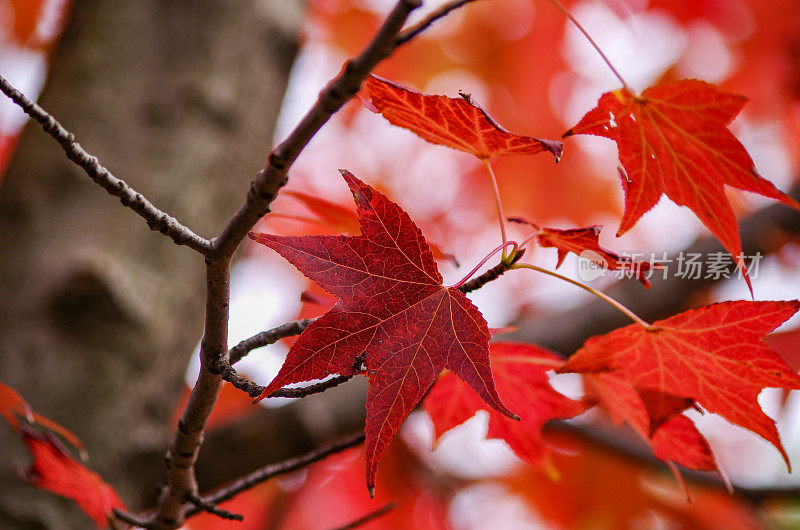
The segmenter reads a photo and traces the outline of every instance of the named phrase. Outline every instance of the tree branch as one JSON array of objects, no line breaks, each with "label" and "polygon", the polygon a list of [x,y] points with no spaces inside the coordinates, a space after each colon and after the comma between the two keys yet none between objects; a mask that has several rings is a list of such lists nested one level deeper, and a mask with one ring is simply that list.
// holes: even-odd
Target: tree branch
[{"label": "tree branch", "polygon": [[[203,497],[203,502],[216,505],[232,498],[239,493],[255,486],[273,477],[300,469],[333,454],[341,452],[349,448],[362,444],[366,436],[362,431],[326,444],[306,454],[263,467],[241,478],[236,480],[211,494]],[[190,507],[186,512],[186,518],[201,512],[197,507]]]},{"label": "tree branch", "polygon": [[207,296],[205,330],[200,349],[201,369],[196,383],[192,390],[165,459],[168,475],[167,485],[159,496],[158,505],[154,520],[154,528],[170,530],[181,526],[185,518],[184,505],[185,498],[198,493],[194,467],[199,449],[203,441],[205,424],[216,402],[222,382],[221,376],[208,370],[208,366],[217,366],[217,360],[227,354],[229,303],[230,258],[221,260],[207,257]]},{"label": "tree branch", "polygon": [[74,135],[66,129],[51,115],[15,88],[4,78],[0,75],[0,90],[27,114],[42,126],[43,130],[59,143],[70,160],[83,169],[90,178],[110,194],[119,198],[121,203],[135,212],[144,219],[151,230],[158,231],[170,238],[177,244],[186,246],[202,254],[206,254],[211,248],[211,242],[204,238],[200,237],[173,217],[160,210],[141,194],[116,177],[106,168],[99,163],[97,158],[85,151],[75,139]]},{"label": "tree branch", "polygon": [[518,261],[522,258],[525,253],[525,249],[519,249],[510,260],[502,262],[482,274],[463,284],[459,289],[463,293],[465,294],[481,288],[488,283],[497,279],[510,269]]},{"label": "tree branch", "polygon": [[189,496],[188,501],[192,504],[199,510],[213,514],[221,518],[231,520],[241,521],[244,519],[243,515],[235,513],[219,508],[216,504],[208,502],[200,497],[196,494]]},{"label": "tree branch", "polygon": [[245,201],[226,226],[220,236],[212,240],[210,251],[206,253],[207,293],[205,331],[200,348],[201,369],[165,459],[168,472],[167,486],[160,495],[154,521],[154,528],[169,530],[182,526],[186,513],[185,499],[197,494],[197,483],[194,468],[199,448],[203,440],[205,424],[216,402],[222,383],[221,371],[228,362],[227,340],[228,336],[230,265],[233,254],[247,233],[268,210],[270,205],[285,182],[288,169],[311,138],[358,90],[362,81],[376,65],[393,51],[395,40],[409,14],[421,4],[421,0],[399,0],[371,42],[359,57],[348,63],[341,74],[323,90],[317,102],[285,141],[271,152],[268,167],[260,172],[253,183]]},{"label": "tree branch", "polygon": [[476,0],[455,0],[443,5],[439,8],[431,13],[421,21],[415,25],[407,29],[400,33],[395,41],[395,47],[401,46],[414,38],[419,34],[429,28],[433,23],[449,14],[451,12]]},{"label": "tree branch", "polygon": [[283,338],[298,335],[303,332],[308,325],[316,319],[301,319],[294,321],[285,323],[281,325],[253,336],[241,342],[229,350],[229,364],[232,365],[238,362],[251,351],[258,348],[272,344]]},{"label": "tree branch", "polygon": [[399,0],[372,41],[358,57],[346,63],[339,75],[334,78],[320,94],[317,101],[286,139],[271,151],[267,167],[258,173],[244,202],[220,235],[213,242],[214,251],[220,255],[231,255],[249,231],[261,217],[268,213],[270,205],[286,182],[288,170],[308,143],[324,124],[356,94],[364,80],[378,63],[390,55],[397,46],[396,39],[409,14],[421,4],[421,0]]}]

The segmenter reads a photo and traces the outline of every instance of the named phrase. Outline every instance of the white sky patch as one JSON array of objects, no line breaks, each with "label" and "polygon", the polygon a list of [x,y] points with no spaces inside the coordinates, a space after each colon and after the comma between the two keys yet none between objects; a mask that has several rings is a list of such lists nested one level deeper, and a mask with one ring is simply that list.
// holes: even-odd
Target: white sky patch
[{"label": "white sky patch", "polygon": [[403,439],[419,458],[431,467],[465,479],[478,479],[504,476],[522,463],[513,453],[503,441],[494,439],[486,440],[485,436],[488,429],[488,414],[484,411],[479,411],[474,417],[443,435],[436,447],[432,451],[434,433],[432,423],[426,413],[418,411],[412,413],[403,425],[400,433]]},{"label": "white sky patch", "polygon": [[[641,12],[622,19],[603,3],[583,1],[573,6],[572,12],[575,17],[592,36],[620,73],[635,90],[640,90],[650,85],[680,57],[686,45],[686,35],[678,23],[667,13],[657,10]],[[593,85],[591,90],[595,101],[598,94],[619,87],[619,82],[602,59],[583,34],[568,21],[564,42],[563,55],[573,70]]]},{"label": "white sky patch", "polygon": [[[765,178],[782,190],[787,190],[791,185],[795,171],[792,164],[790,153],[790,148],[785,142],[786,135],[783,130],[781,123],[777,121],[761,122],[759,123],[739,118],[734,124],[734,131],[737,137],[751,156],[758,172]],[[773,199],[754,194],[743,192],[747,201],[754,209],[763,207],[776,203]]]},{"label": "white sky patch", "polygon": [[341,67],[348,58],[337,49],[322,44],[322,42],[309,35],[297,57],[291,71],[285,97],[282,103],[275,129],[274,138],[279,141],[286,137],[316,101],[320,91],[339,71]]},{"label": "white sky patch", "polygon": [[[690,409],[686,413],[696,424],[701,433],[707,438],[721,466],[728,474],[735,484],[747,487],[763,487],[800,484],[800,472],[787,473],[786,465],[776,448],[758,435],[732,424],[719,415],[707,413],[702,414]],[[800,399],[797,392],[791,394],[785,409],[781,413],[781,389],[765,389],[759,396],[758,400],[767,415],[776,420],[783,444],[792,462],[797,462],[800,457],[800,433],[794,420],[800,412]],[[746,465],[743,465],[742,455],[746,455]]]},{"label": "white sky patch", "polygon": [[698,20],[691,23],[687,29],[687,38],[688,42],[683,56],[676,66],[681,77],[701,79],[711,83],[721,83],[731,75],[734,65],[734,59],[723,35],[712,25],[707,22]]},{"label": "white sky patch", "polygon": [[[30,99],[36,100],[44,84],[47,68],[47,61],[44,53],[33,51],[4,42],[0,47],[0,71],[7,80]],[[27,120],[27,116],[9,99],[4,96],[0,100],[0,135],[12,136],[17,134]]]},{"label": "white sky patch", "polygon": [[[631,230],[615,241],[613,249],[630,249],[637,248],[649,252],[656,252],[659,258],[663,252],[676,252],[686,248],[700,235],[711,235],[690,209],[673,203],[666,195],[662,195],[657,204],[649,211],[645,213]],[[620,226],[618,221],[609,225],[609,230],[613,236]]]},{"label": "white sky patch", "polygon": [[[767,256],[759,261],[757,276],[751,270],[751,278],[754,294],[756,300],[793,300],[800,299],[800,266],[790,267],[784,266],[776,256]],[[719,282],[712,291],[711,295],[714,300],[747,300],[751,298],[745,282],[737,277]],[[800,314],[796,314],[778,329],[787,329],[795,327],[800,323]]]},{"label": "white sky patch", "polygon": [[[670,15],[658,10],[639,12],[624,19],[619,17],[612,9],[600,2],[584,1],[572,6],[572,13],[594,39],[615,67],[634,90],[640,91],[653,83],[682,56],[687,40],[686,33]],[[559,111],[565,124],[572,127],[588,111],[596,106],[599,96],[605,92],[620,88],[620,82],[580,31],[567,20],[562,54],[576,77],[571,80],[556,79],[549,98],[560,103],[552,108]],[[569,90],[569,96],[564,97],[561,90]]]},{"label": "white sky patch", "polygon": [[486,18],[485,23],[494,30],[495,35],[506,41],[513,41],[521,39],[527,35],[534,23],[535,19],[535,2],[528,0],[505,0],[494,2],[492,16]]},{"label": "white sky patch", "polygon": [[459,98],[458,92],[461,91],[471,95],[475,102],[482,105],[489,100],[489,89],[484,81],[465,69],[453,68],[442,72],[433,76],[423,88],[422,92],[426,94],[433,94],[444,95],[454,98]]},{"label": "white sky patch", "polygon": [[506,486],[495,483],[478,483],[461,489],[450,503],[449,512],[449,518],[454,530],[484,530],[488,528],[495,528],[507,530],[543,530],[551,527],[542,520],[541,516],[531,510],[529,502],[523,497],[510,491]]}]

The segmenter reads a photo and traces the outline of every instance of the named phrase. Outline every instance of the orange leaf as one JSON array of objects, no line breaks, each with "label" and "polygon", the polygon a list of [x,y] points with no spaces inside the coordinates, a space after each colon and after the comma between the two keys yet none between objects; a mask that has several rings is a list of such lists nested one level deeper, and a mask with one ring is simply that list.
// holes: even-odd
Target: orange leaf
[{"label": "orange leaf", "polygon": [[465,93],[460,99],[437,95],[425,95],[388,80],[372,75],[365,82],[371,105],[391,123],[410,130],[426,141],[445,146],[485,159],[500,155],[523,155],[549,151],[558,161],[564,147],[560,142],[513,134],[502,127],[484,110],[476,104]]},{"label": "orange leaf", "polygon": [[0,383],[0,413],[13,429],[18,431],[20,428],[19,419],[25,419],[29,424],[34,424],[49,430],[57,434],[71,444],[75,448],[82,451],[84,447],[82,443],[74,433],[56,422],[33,411],[30,406],[14,389],[7,385]]},{"label": "orange leaf", "polygon": [[33,411],[29,405],[14,389],[7,385],[0,383],[0,413],[13,429],[19,430],[19,418],[23,418],[31,422],[33,421]]},{"label": "orange leaf", "polygon": [[584,377],[589,391],[618,426],[624,421],[645,441],[651,445],[655,457],[666,462],[673,461],[689,469],[702,470],[717,470],[717,464],[708,443],[689,418],[679,413],[691,405],[691,400],[660,394],[664,400],[659,399],[662,405],[666,402],[670,402],[670,406],[662,407],[661,412],[669,408],[670,412],[653,418],[645,401],[654,402],[656,391],[642,391],[646,399],[630,384],[624,374],[618,372],[588,374]]},{"label": "orange leaf", "polygon": [[49,435],[43,435],[23,426],[21,433],[24,442],[34,458],[34,462],[23,477],[26,481],[38,487],[71,499],[92,519],[98,528],[107,528],[109,517],[113,517],[113,508],[126,508],[114,489],[99,476],[82,465],[65,450],[56,439]]},{"label": "orange leaf", "polygon": [[589,373],[615,371],[623,375],[638,389],[649,389],[695,401],[707,410],[721,415],[730,421],[762,436],[779,450],[789,467],[788,457],[781,443],[774,421],[764,414],[757,401],[758,394],[765,387],[800,389],[800,379],[782,359],[763,342],[763,336],[773,330],[800,309],[799,301],[779,301],[759,302],[735,301],[714,304],[687,311],[655,323],[651,329],[635,324],[614,331],[608,334],[591,338],[557,371]]},{"label": "orange leaf", "polygon": [[520,411],[521,421],[513,421],[486,406],[483,400],[471,389],[451,373],[447,373],[439,379],[424,402],[425,410],[432,419],[437,440],[447,431],[473,417],[479,409],[489,412],[489,425],[487,437],[504,440],[519,457],[535,467],[550,466],[550,451],[542,435],[541,429],[548,420],[570,418],[580,414],[586,410],[586,405],[568,398],[554,390],[549,384],[546,373],[562,364],[561,358],[542,348],[533,345],[513,343],[492,343],[490,347],[492,368],[499,395],[512,409]]},{"label": "orange leaf", "polygon": [[714,85],[696,80],[683,80],[669,85],[647,88],[640,96],[623,89],[604,94],[598,101],[597,107],[587,113],[578,124],[563,135],[588,134],[606,137],[617,142],[620,161],[625,170],[622,181],[625,192],[625,210],[617,236],[624,234],[665,194],[677,204],[689,207],[737,260],[742,252],[737,222],[724,190],[726,185],[770,197],[796,208],[800,205],[758,174],[748,153],[727,127],[746,103],[746,97],[721,90]]},{"label": "orange leaf", "polygon": [[651,269],[661,269],[662,265],[645,261],[636,261],[629,257],[617,254],[600,246],[599,241],[602,225],[595,225],[581,228],[563,229],[540,227],[521,218],[515,217],[508,220],[514,222],[528,224],[534,227],[540,232],[535,236],[540,246],[546,248],[556,248],[558,257],[556,267],[560,267],[567,253],[571,252],[583,258],[588,259],[598,266],[612,270],[627,271],[648,289],[652,286],[648,279]]}]

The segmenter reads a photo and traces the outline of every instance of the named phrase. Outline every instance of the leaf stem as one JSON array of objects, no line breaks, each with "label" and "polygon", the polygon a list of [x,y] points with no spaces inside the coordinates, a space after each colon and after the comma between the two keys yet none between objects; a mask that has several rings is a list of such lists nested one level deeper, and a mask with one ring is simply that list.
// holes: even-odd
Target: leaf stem
[{"label": "leaf stem", "polygon": [[[493,255],[509,246],[513,246],[514,250],[510,256],[515,256],[518,247],[516,241],[508,241],[500,245],[494,249],[486,256],[466,275],[457,283],[448,287],[453,288],[458,288],[464,284],[476,273],[478,269],[486,263]],[[502,261],[505,262],[507,258],[504,256]]]},{"label": "leaf stem", "polygon": [[510,268],[515,269],[529,269],[543,273],[560,279],[583,289],[612,305],[635,322],[647,329],[655,329],[657,328],[642,319],[625,306],[602,292],[577,281],[557,273],[537,266],[532,264],[524,263],[517,263]]},{"label": "leaf stem", "polygon": [[[505,219],[498,185],[496,177],[490,164],[488,158],[483,158],[484,165],[488,171],[493,190],[498,218],[499,220],[502,242],[505,246],[507,242],[507,237],[505,227]],[[502,259],[505,260],[507,256],[505,249],[505,247],[503,247]]]},{"label": "leaf stem", "polygon": [[588,33],[585,29],[575,18],[565,6],[558,0],[547,0],[566,16],[585,37],[598,53],[606,64],[621,83],[626,90],[633,92],[633,91],[621,75],[595,41]]}]

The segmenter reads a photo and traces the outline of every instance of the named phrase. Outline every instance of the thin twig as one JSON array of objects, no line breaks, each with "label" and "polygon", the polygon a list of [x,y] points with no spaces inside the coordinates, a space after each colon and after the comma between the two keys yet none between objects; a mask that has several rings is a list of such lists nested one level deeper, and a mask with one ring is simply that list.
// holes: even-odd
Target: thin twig
[{"label": "thin twig", "polygon": [[[330,455],[341,452],[349,448],[357,446],[364,442],[365,436],[364,432],[360,432],[326,444],[306,454],[263,467],[223,487],[211,494],[202,498],[204,502],[218,504],[230,499],[239,493],[255,486],[273,477],[301,469]],[[186,512],[186,518],[196,514],[201,511],[195,507],[189,507]]]},{"label": "thin twig", "polygon": [[118,508],[113,508],[114,516],[119,520],[130,525],[140,528],[149,529],[153,528],[152,523],[143,516],[137,515]]},{"label": "thin twig", "polygon": [[199,510],[210,513],[224,519],[230,520],[243,521],[244,517],[243,515],[231,512],[227,510],[220,508],[215,504],[202,499],[198,494],[190,494],[187,500]]},{"label": "thin twig", "polygon": [[298,335],[304,331],[308,325],[316,319],[302,319],[289,322],[260,333],[242,341],[229,350],[229,354],[230,366],[238,362],[251,351],[258,348],[272,344],[283,338]]},{"label": "thin twig", "polygon": [[199,236],[176,219],[156,207],[146,198],[122,180],[117,178],[92,155],[85,151],[75,139],[74,135],[66,129],[51,115],[15,88],[4,78],[0,75],[0,90],[27,114],[42,126],[43,130],[58,142],[66,153],[67,158],[82,168],[93,181],[102,187],[110,194],[119,198],[121,203],[135,212],[143,218],[151,230],[158,231],[170,238],[178,245],[184,245],[202,254],[206,254],[211,248],[211,242]]},{"label": "thin twig", "polygon": [[389,512],[397,507],[396,503],[390,502],[378,509],[352,522],[342,526],[337,527],[332,530],[350,530],[363,525]]},{"label": "thin twig", "polygon": [[564,5],[558,0],[549,0],[552,5],[553,5],[567,17],[584,36],[598,53],[606,64],[617,78],[625,89],[632,93],[632,91],[629,86],[621,75],[601,49],[597,43]]},{"label": "thin twig", "polygon": [[413,26],[401,32],[395,42],[396,47],[400,46],[411,40],[431,26],[434,22],[444,17],[452,11],[476,0],[455,0],[443,5],[439,8],[431,13],[421,21]]}]

